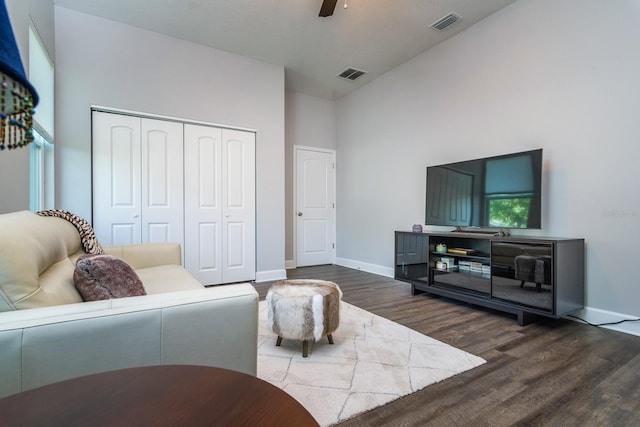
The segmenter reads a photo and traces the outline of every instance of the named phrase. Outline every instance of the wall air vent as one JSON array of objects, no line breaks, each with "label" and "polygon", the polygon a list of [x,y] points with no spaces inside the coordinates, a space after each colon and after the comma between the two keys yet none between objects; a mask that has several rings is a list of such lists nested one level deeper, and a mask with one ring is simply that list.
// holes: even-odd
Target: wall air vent
[{"label": "wall air vent", "polygon": [[353,68],[348,68],[338,75],[338,77],[350,80],[355,80],[368,72],[361,70],[360,70]]},{"label": "wall air vent", "polygon": [[452,12],[450,12],[450,13],[433,23],[429,26],[441,31],[458,21],[462,19],[460,16]]}]

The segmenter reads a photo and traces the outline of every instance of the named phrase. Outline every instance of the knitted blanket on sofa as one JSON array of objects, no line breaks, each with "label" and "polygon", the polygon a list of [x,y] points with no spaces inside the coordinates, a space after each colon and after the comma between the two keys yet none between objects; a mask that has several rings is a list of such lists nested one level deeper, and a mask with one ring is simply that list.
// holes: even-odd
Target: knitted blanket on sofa
[{"label": "knitted blanket on sofa", "polygon": [[103,248],[98,241],[93,229],[91,225],[83,218],[64,210],[43,210],[36,213],[41,216],[56,217],[66,220],[72,224],[78,231],[84,249],[87,254],[104,254]]}]

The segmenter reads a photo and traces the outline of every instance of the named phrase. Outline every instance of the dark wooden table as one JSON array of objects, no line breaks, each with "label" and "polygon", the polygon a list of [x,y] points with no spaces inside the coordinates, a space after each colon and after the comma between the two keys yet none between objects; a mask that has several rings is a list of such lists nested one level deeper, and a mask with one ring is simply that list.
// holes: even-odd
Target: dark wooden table
[{"label": "dark wooden table", "polygon": [[0,426],[15,426],[182,426],[319,426],[311,414],[299,403],[285,392],[269,383],[249,375],[221,368],[180,365],[165,365],[125,369],[96,374],[63,381],[23,392],[0,399]]}]

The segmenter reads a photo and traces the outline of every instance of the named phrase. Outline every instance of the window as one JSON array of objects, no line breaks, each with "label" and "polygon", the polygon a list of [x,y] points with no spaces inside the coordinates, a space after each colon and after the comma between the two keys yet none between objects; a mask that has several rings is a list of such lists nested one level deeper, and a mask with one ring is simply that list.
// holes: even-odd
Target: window
[{"label": "window", "polygon": [[29,209],[34,212],[42,210],[52,205],[45,197],[47,186],[46,187],[47,180],[45,179],[46,171],[51,168],[47,168],[47,160],[50,159],[53,151],[53,144],[46,140],[44,136],[36,130],[34,130],[34,140],[30,145],[30,205]]},{"label": "window", "polygon": [[54,106],[54,67],[35,29],[30,25],[29,32],[29,80],[39,94],[39,100],[34,117],[34,140],[30,145],[30,210],[35,211],[52,208],[54,204],[53,164]]}]

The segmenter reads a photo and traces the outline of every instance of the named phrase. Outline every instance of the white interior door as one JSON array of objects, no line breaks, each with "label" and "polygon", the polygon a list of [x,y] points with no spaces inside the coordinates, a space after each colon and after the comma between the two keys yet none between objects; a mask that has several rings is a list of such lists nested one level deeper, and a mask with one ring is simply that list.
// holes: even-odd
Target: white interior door
[{"label": "white interior door", "polygon": [[223,248],[222,258],[223,266],[223,280],[227,283],[251,280],[255,280],[255,133],[251,132],[223,129],[222,134],[222,195],[223,207],[222,226]]},{"label": "white interior door", "polygon": [[309,148],[295,147],[296,169],[296,260],[297,266],[303,266],[327,264],[334,263],[335,257],[335,153],[331,151],[316,150]]},{"label": "white interior door", "polygon": [[99,241],[104,245],[115,245],[141,243],[141,122],[140,118],[94,111],[92,115],[93,125],[92,131],[93,193],[93,227]]},{"label": "white interior door", "polygon": [[185,268],[203,284],[215,284],[222,283],[222,174],[222,129],[213,127],[185,124],[185,131],[185,239]]},{"label": "white interior door", "polygon": [[143,118],[141,122],[141,146],[142,160],[141,164],[142,176],[141,180],[142,188],[141,196],[142,242],[147,243],[172,242],[180,243],[184,248],[184,224],[183,213],[184,207],[183,184],[183,123]]}]

